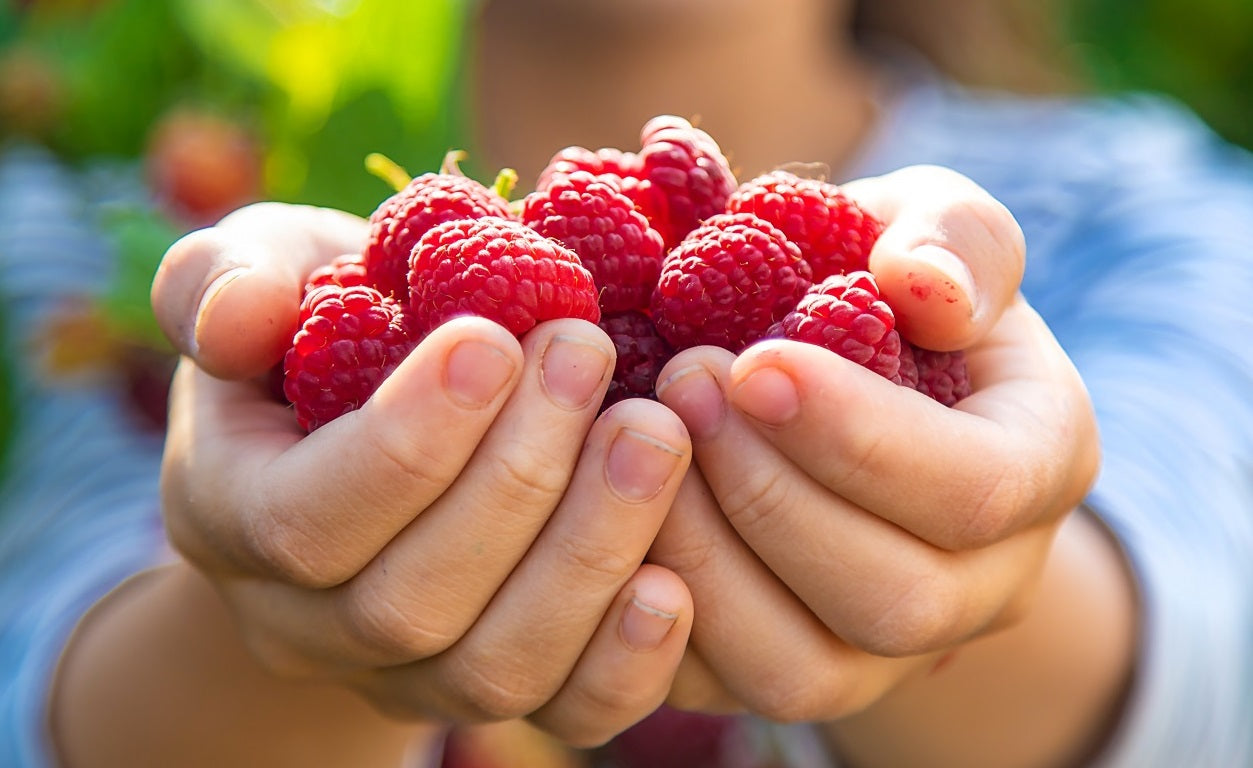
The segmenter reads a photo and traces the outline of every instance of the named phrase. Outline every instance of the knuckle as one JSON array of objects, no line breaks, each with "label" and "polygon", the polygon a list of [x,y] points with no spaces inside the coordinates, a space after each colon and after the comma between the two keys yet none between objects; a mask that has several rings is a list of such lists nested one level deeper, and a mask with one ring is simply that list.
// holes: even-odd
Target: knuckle
[{"label": "knuckle", "polygon": [[751,536],[755,532],[769,528],[781,513],[789,509],[795,486],[776,476],[753,478],[749,477],[728,489],[721,499],[724,511],[734,527],[743,534]]},{"label": "knuckle", "polygon": [[828,717],[831,710],[838,710],[843,697],[838,685],[828,685],[825,680],[813,680],[812,670],[808,670],[804,680],[777,675],[762,685],[753,686],[746,704],[751,711],[759,716],[778,723],[797,723]]},{"label": "knuckle", "polygon": [[256,515],[246,517],[246,549],[265,573],[293,585],[313,589],[326,589],[344,582],[353,575],[347,569],[337,566],[325,556],[325,546],[320,536],[302,527],[285,512],[269,507],[261,507]]},{"label": "knuckle", "polygon": [[467,718],[477,722],[492,722],[513,719],[528,715],[544,703],[547,696],[529,677],[515,673],[511,674],[493,674],[499,671],[499,665],[479,662],[462,666],[454,685],[455,694],[460,708]]},{"label": "knuckle", "polygon": [[858,647],[876,656],[898,658],[924,653],[945,645],[953,638],[956,620],[960,612],[954,608],[962,597],[949,581],[939,576],[913,579],[904,589],[887,601],[863,632],[849,639]]},{"label": "knuckle", "polygon": [[428,610],[420,610],[401,599],[377,594],[373,591],[345,590],[342,604],[343,624],[354,641],[386,659],[386,663],[402,663],[427,658],[451,647],[461,634],[461,628],[449,625],[437,629],[431,621],[433,614]]},{"label": "knuckle", "polygon": [[620,549],[609,542],[602,542],[582,535],[567,535],[559,539],[563,557],[585,576],[589,574],[603,578],[607,581],[614,582],[632,573],[639,565],[643,553],[634,553]]},{"label": "knuckle", "polygon": [[494,466],[499,473],[500,481],[494,484],[494,491],[513,504],[528,506],[552,506],[565,491],[569,478],[567,469],[559,464],[542,451],[529,449],[516,451],[507,451],[497,458]]},{"label": "knuckle", "polygon": [[1016,529],[1021,510],[1026,509],[1026,500],[1033,495],[1029,487],[1033,485],[1030,476],[1024,477],[1007,465],[1000,471],[981,483],[970,495],[972,502],[965,514],[963,524],[945,540],[936,543],[948,551],[970,550],[983,548],[1002,540]]}]

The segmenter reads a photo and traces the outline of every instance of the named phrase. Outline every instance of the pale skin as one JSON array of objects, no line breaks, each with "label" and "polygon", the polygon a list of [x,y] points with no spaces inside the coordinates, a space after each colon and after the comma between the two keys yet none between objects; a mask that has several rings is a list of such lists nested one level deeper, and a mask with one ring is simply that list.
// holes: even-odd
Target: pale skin
[{"label": "pale skin", "polygon": [[[293,764],[396,765],[405,751],[437,738],[442,724],[520,718],[576,746],[599,744],[667,700],[679,706],[826,723],[831,748],[855,765],[1075,765],[1101,743],[1131,676],[1136,636],[1135,590],[1116,544],[1079,505],[1100,461],[1095,426],[1083,385],[1051,334],[1017,292],[1026,249],[1012,216],[969,180],[925,166],[847,185],[845,190],[889,223],[870,261],[916,343],[969,350],[976,394],[949,410],[814,347],[773,341],[738,355],[703,347],[679,355],[662,373],[658,402],[628,401],[596,417],[613,348],[598,328],[579,321],[552,321],[518,341],[489,322],[463,318],[427,339],[363,409],[306,437],[257,382],[290,337],[298,288],[310,267],[361,246],[363,222],[338,212],[267,204],[242,210],[170,249],[153,287],[154,309],[184,359],[176,377],[163,485],[166,523],[180,559],[139,577],[95,607],[65,653],[50,717],[67,765],[136,765],[137,743],[154,765]],[[562,104],[513,111],[508,138],[483,132],[482,155],[532,172],[563,144],[623,145],[651,113],[699,114],[744,167],[757,168],[800,158],[839,164],[873,122],[867,67],[815,23],[841,5],[791,0],[798,14],[758,12],[768,4],[724,2],[721,35],[691,33],[674,53],[692,83],[715,77],[720,40],[782,39],[801,55],[760,61],[762,82],[788,80],[811,121],[736,120],[734,101],[632,85],[630,70],[612,69],[628,104],[588,113],[576,137],[547,122]],[[543,35],[502,35],[513,4],[489,3],[479,29],[493,55],[533,44],[508,72],[480,66],[476,91],[509,99],[508,76],[527,81],[519,61],[551,78],[537,98],[575,98],[579,78],[597,79],[596,60],[562,70]]]}]

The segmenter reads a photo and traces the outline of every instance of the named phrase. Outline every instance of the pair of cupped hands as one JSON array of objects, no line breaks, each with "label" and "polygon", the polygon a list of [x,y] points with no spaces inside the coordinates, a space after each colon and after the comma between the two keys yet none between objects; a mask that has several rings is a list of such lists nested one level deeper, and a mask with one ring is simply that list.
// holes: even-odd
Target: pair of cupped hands
[{"label": "pair of cupped hands", "polygon": [[174,244],[158,271],[151,293],[159,322],[183,356],[174,379],[163,478],[164,513],[171,540],[184,558],[213,582],[258,661],[279,676],[329,681],[353,688],[386,713],[438,723],[521,718],[577,746],[601,743],[664,703],[710,712],[748,711],[776,720],[832,720],[870,704],[959,645],[1021,620],[1059,525],[1089,489],[1098,463],[1096,428],[1084,385],[1049,330],[1018,292],[1025,261],[1024,236],[1010,213],[973,182],[946,169],[922,166],[848,183],[841,189],[887,224],[869,262],[906,335],[922,347],[966,350],[974,394],[950,409],[818,347],[781,340],[758,343],[739,355],[707,346],[681,352],[660,374],[656,402],[632,398],[597,415],[613,366],[613,344],[595,325],[574,319],[545,322],[519,340],[491,321],[466,316],[443,325],[424,340],[360,409],[306,435],[269,392],[264,376],[290,342],[301,286],[312,268],[363,246],[366,223],[339,211],[270,203],[250,205]]}]

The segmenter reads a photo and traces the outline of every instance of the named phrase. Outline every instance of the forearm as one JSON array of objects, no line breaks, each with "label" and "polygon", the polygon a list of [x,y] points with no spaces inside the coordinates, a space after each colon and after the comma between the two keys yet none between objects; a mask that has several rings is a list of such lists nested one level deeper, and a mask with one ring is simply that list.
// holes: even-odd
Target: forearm
[{"label": "forearm", "polygon": [[1137,637],[1136,598],[1131,576],[1118,548],[1100,524],[1084,513],[1076,513],[1062,526],[1028,615],[1015,627],[963,646],[945,663],[910,680],[869,709],[827,727],[827,734],[836,752],[853,768],[925,766],[932,768],[948,766],[1079,766],[1099,747],[1117,717],[1132,673]]},{"label": "forearm", "polygon": [[399,766],[406,752],[438,737],[436,729],[389,721],[353,693],[337,687],[279,680],[258,666],[241,643],[228,612],[208,583],[184,564],[178,564],[140,574],[102,600],[86,615],[65,651],[54,686],[50,716],[55,747],[68,767],[156,765],[375,766]]}]

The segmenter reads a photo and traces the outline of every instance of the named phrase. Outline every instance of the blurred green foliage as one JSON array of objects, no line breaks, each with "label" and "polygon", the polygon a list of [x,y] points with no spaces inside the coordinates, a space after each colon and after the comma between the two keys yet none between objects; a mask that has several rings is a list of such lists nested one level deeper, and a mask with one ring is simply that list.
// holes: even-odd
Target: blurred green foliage
[{"label": "blurred green foliage", "polygon": [[458,143],[461,123],[457,98],[462,17],[466,4],[457,0],[63,0],[0,0],[0,46],[37,51],[55,70],[63,91],[61,116],[42,139],[68,159],[107,155],[140,158],[154,122],[177,106],[192,105],[232,117],[258,134],[265,152],[266,196],[273,199],[320,204],[368,214],[388,190],[362,169],[367,153],[381,151],[411,169],[435,169],[444,153]]},{"label": "blurred green foliage", "polygon": [[1106,91],[1151,90],[1169,94],[1195,109],[1220,135],[1253,149],[1253,0],[1070,0],[1071,28],[1095,85]]}]

